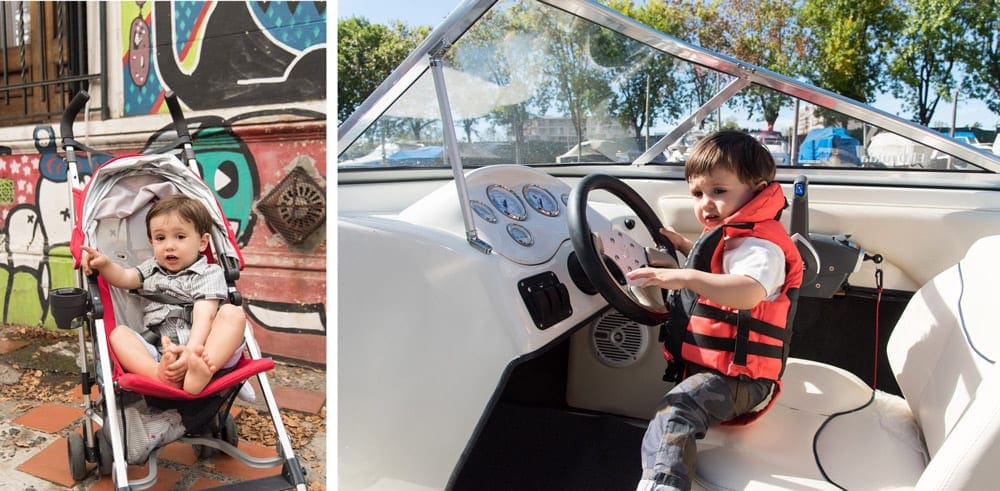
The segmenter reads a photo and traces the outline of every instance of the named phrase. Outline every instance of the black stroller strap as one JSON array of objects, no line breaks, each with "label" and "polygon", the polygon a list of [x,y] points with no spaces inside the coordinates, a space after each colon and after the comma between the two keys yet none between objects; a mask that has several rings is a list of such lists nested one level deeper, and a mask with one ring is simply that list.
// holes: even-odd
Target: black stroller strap
[{"label": "black stroller strap", "polygon": [[145,341],[154,346],[159,348],[161,344],[161,337],[158,332],[152,329],[148,328],[143,328],[139,333]]},{"label": "black stroller strap", "polygon": [[164,304],[175,305],[189,305],[191,303],[177,298],[176,297],[159,292],[154,291],[133,289],[128,292],[140,296],[149,300]]},{"label": "black stroller strap", "polygon": [[[190,325],[192,321],[193,304],[169,295],[159,292],[134,289],[129,292],[155,302],[172,306],[163,320],[164,323],[167,319],[178,318],[183,320]],[[161,346],[161,334],[157,328],[159,324],[144,327],[137,332],[149,343],[158,348]],[[176,343],[179,340],[172,340]]]}]

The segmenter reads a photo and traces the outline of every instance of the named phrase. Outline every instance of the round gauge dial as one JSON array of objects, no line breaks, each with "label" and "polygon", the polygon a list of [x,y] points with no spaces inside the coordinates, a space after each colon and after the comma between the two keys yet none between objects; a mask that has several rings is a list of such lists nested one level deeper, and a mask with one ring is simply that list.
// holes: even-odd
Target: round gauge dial
[{"label": "round gauge dial", "polygon": [[507,230],[512,239],[520,245],[527,247],[533,246],[533,238],[527,228],[519,224],[512,223],[507,226]]},{"label": "round gauge dial", "polygon": [[488,186],[486,193],[493,206],[504,215],[516,220],[525,220],[527,217],[525,207],[523,203],[514,192],[507,188],[497,184]]},{"label": "round gauge dial", "polygon": [[558,203],[552,194],[545,189],[537,185],[529,184],[523,188],[523,194],[529,206],[540,214],[551,217],[559,215],[560,209]]},{"label": "round gauge dial", "polygon": [[490,223],[496,223],[498,219],[496,215],[491,208],[490,208],[485,204],[477,200],[469,200],[473,211],[481,218],[486,221]]}]

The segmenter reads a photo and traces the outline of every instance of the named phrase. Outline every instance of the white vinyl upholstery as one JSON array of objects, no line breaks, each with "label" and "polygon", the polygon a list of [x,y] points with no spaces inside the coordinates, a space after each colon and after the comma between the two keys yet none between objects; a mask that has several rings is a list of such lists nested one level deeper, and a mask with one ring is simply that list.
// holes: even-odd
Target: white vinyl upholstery
[{"label": "white vinyl upholstery", "polygon": [[904,488],[919,489],[995,489],[1000,479],[1000,390],[1000,368],[993,362],[1000,354],[1000,317],[996,313],[995,279],[1000,277],[1000,236],[979,239],[960,263],[939,274],[916,292],[891,334],[886,352],[903,397],[877,392],[874,401],[863,409],[833,418],[822,430],[813,452],[813,437],[829,415],[863,406],[872,395],[871,389],[851,373],[818,362],[790,359],[783,378],[784,391],[773,409],[757,422],[745,427],[713,427],[699,444],[695,489],[837,489],[824,478],[816,462],[817,456],[830,480],[848,490]]}]

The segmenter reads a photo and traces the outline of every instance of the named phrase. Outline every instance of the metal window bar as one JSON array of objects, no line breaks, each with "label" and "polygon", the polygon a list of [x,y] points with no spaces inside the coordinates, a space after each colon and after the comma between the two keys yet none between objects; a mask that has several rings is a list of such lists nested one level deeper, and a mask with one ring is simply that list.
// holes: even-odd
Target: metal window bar
[{"label": "metal window bar", "polygon": [[[6,2],[0,3],[0,58],[2,65],[0,92],[0,121],[7,124],[49,122],[58,119],[74,94],[89,87],[92,81],[100,81],[103,96],[107,86],[106,70],[99,69],[97,73],[88,73],[88,52],[97,52],[100,59],[97,67],[105,67],[104,45],[107,35],[105,18],[100,21],[100,46],[87,46],[86,2]],[[100,107],[91,108],[101,112],[103,118],[109,117],[106,101]],[[11,33],[16,38],[14,43],[10,43]],[[100,16],[107,12],[102,6]],[[21,104],[14,103],[19,96]]]}]

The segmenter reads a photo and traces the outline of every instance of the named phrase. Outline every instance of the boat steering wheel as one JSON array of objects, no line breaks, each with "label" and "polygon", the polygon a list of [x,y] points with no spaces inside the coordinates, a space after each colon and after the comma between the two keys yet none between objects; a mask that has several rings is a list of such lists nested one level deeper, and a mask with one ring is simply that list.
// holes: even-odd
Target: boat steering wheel
[{"label": "boat steering wheel", "polygon": [[[669,316],[666,306],[667,292],[655,287],[640,288],[627,285],[624,276],[626,272],[645,266],[678,268],[678,263],[675,248],[669,240],[659,232],[663,225],[652,209],[639,195],[636,191],[619,179],[604,174],[593,174],[584,178],[570,193],[567,214],[570,238],[580,265],[595,290],[599,293],[616,309],[631,320],[648,325],[657,325],[666,322]],[[644,247],[635,241],[626,231],[614,228],[599,234],[592,232],[587,216],[589,193],[595,190],[604,190],[618,197],[636,214],[656,244],[656,248]]]}]

